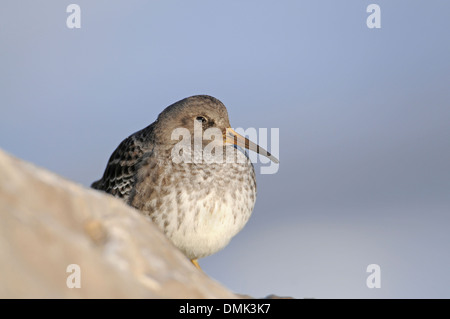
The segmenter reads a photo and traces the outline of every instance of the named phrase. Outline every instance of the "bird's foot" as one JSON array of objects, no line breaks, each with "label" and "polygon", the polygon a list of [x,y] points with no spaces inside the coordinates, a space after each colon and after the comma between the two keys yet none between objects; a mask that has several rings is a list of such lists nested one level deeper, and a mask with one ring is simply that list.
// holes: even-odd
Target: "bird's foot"
[{"label": "bird's foot", "polygon": [[198,263],[197,259],[191,259],[192,264],[193,264],[197,269],[202,270]]}]

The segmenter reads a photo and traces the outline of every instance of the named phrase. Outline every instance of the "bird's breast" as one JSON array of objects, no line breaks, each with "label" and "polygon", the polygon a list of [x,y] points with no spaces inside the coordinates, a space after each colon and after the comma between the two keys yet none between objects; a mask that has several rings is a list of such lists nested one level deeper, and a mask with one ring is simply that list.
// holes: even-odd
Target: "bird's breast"
[{"label": "bird's breast", "polygon": [[175,164],[171,162],[165,164],[164,169],[159,171],[157,180],[152,179],[151,174],[140,182],[132,204],[151,218],[175,245],[179,248],[190,258],[200,258],[212,254],[221,249],[244,227],[251,215],[256,199],[256,186],[254,169],[250,161],[246,158],[244,162],[202,164],[184,163]]}]

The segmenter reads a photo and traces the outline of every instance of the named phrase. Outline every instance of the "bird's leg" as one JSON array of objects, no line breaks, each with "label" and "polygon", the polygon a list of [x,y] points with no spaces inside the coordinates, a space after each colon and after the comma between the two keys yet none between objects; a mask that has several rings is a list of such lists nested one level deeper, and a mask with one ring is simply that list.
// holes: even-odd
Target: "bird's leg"
[{"label": "bird's leg", "polygon": [[197,269],[202,270],[198,263],[197,259],[191,259],[192,264],[193,264]]}]

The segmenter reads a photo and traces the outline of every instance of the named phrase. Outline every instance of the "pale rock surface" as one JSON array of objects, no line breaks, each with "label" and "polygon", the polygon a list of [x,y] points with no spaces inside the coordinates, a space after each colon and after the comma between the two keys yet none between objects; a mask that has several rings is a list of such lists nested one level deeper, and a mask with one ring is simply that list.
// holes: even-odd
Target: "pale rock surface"
[{"label": "pale rock surface", "polygon": [[[152,223],[135,210],[109,195],[83,187],[36,166],[18,159],[0,150],[0,298],[234,298],[238,297],[194,267],[186,257],[172,245]],[[66,271],[69,264],[79,264],[81,275],[80,280],[81,288],[68,288],[66,282],[71,273]]]}]

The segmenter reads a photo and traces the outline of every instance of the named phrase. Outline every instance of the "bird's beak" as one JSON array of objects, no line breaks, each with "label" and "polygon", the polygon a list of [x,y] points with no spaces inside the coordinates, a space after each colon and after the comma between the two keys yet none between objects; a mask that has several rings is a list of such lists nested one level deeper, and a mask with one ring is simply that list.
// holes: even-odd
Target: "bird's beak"
[{"label": "bird's beak", "polygon": [[249,150],[253,151],[257,153],[265,156],[274,162],[278,164],[279,162],[277,158],[263,148],[247,139],[236,132],[232,129],[231,128],[227,128],[225,133],[225,141],[227,144],[236,145]]}]

